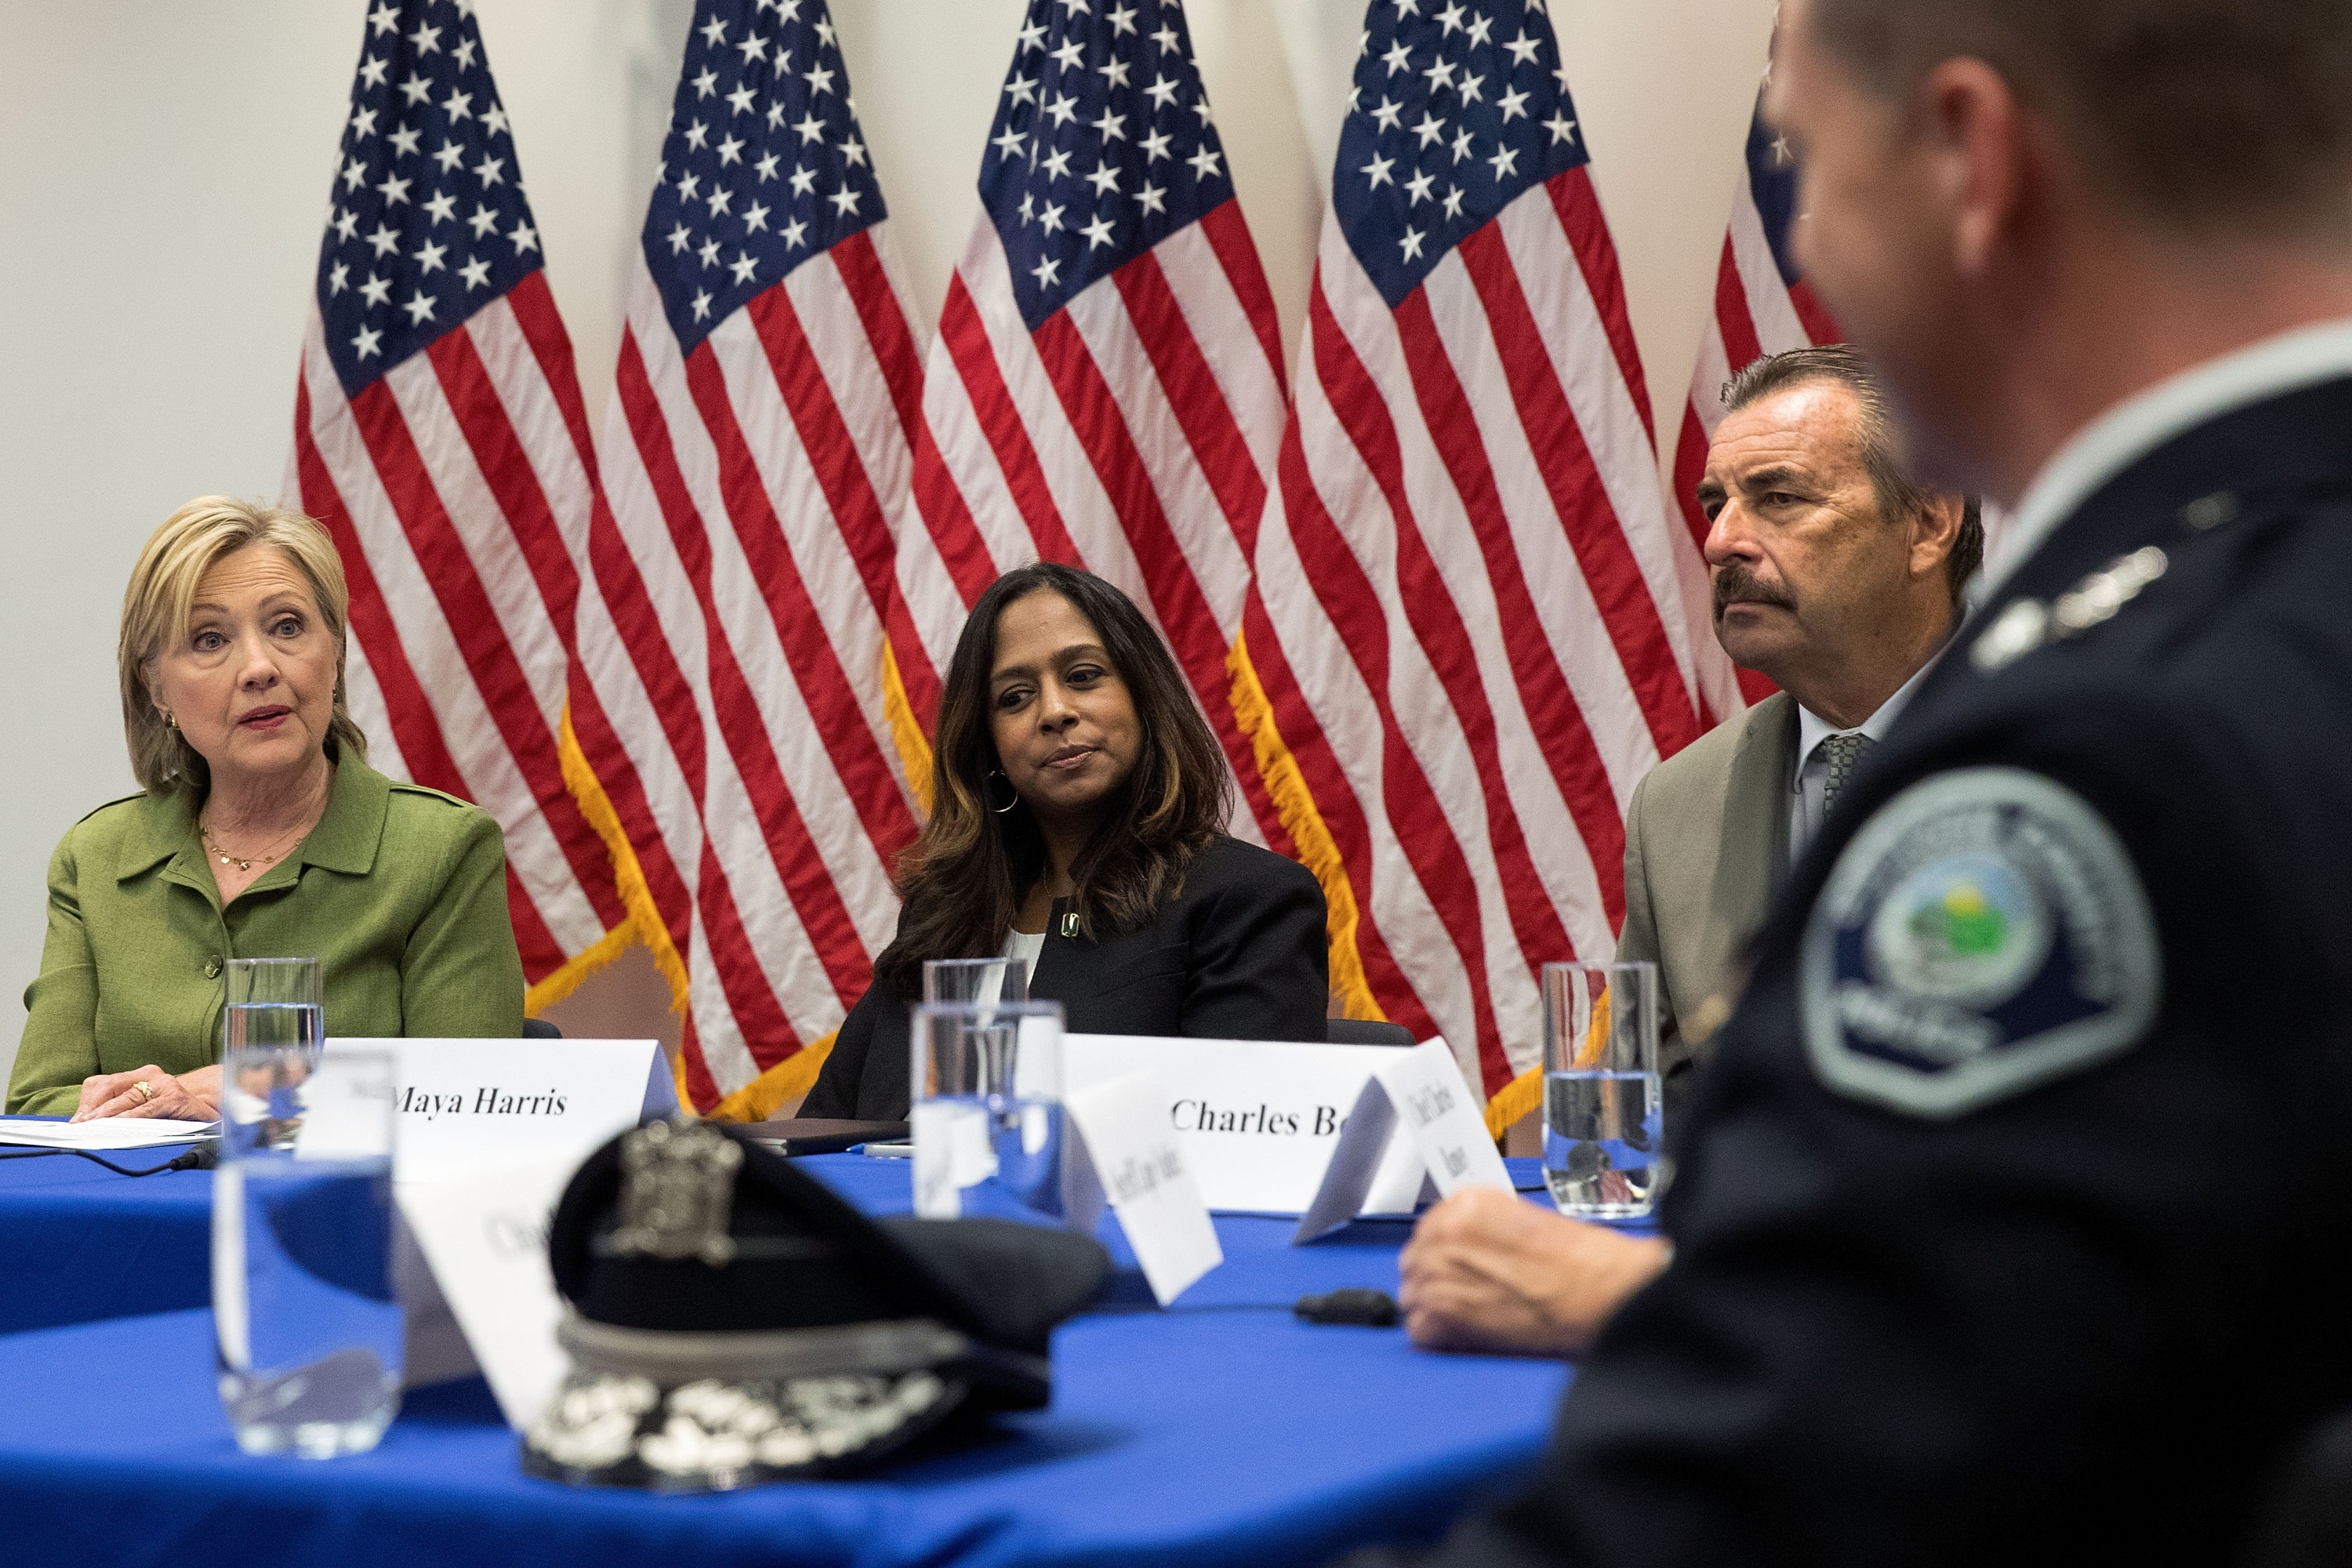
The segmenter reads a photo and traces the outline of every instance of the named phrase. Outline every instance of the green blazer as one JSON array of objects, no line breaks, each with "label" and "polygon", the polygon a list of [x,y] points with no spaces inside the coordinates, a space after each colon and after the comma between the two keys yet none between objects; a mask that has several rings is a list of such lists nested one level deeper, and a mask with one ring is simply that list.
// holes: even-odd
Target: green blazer
[{"label": "green blazer", "polygon": [[100,806],[68,831],[49,864],[47,931],[40,973],[25,993],[27,1018],[6,1098],[10,1114],[70,1114],[85,1077],[154,1064],[176,1075],[218,1060],[225,961],[232,957],[315,956],[322,960],[325,1026],[330,1036],[519,1037],[525,984],[507,906],[502,835],[494,820],[474,805],[422,786],[391,781],[354,757],[340,761],[326,811],[309,837],[224,910],[194,822],[195,801],[184,795],[138,795]]}]

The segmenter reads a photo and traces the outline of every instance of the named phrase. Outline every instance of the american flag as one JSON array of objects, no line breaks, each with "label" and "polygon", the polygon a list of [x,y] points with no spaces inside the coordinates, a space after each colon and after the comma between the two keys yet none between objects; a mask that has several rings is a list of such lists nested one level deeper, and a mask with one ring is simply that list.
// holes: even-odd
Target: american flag
[{"label": "american flag", "polygon": [[611,511],[588,539],[589,582],[578,612],[582,663],[613,724],[606,737],[583,737],[627,841],[621,879],[687,1017],[682,1071],[697,1107],[762,1115],[813,1082],[824,1042],[861,993],[896,921],[891,861],[915,832],[914,806],[886,721],[895,517],[905,495],[920,360],[883,243],[884,204],[855,112],[835,29],[823,0],[698,0],[636,262],[603,449]]},{"label": "american flag", "polygon": [[918,516],[902,531],[898,578],[924,655],[899,660],[920,729],[935,717],[937,684],[919,666],[943,670],[969,606],[1003,570],[1039,558],[1084,565],[1122,586],[1161,628],[1224,747],[1253,812],[1234,829],[1290,849],[1290,836],[1261,778],[1261,764],[1234,714],[1231,655],[1247,593],[1254,538],[1274,469],[1285,405],[1277,319],[1202,85],[1181,5],[1152,0],[1030,0],[981,164],[979,216],[950,287],[928,363],[913,488]]},{"label": "american flag", "polygon": [[[1702,344],[1675,455],[1673,487],[1693,537],[1703,546],[1709,526],[1696,500],[1712,436],[1724,416],[1722,390],[1736,373],[1764,354],[1842,340],[1834,321],[1799,273],[1788,243],[1797,195],[1797,170],[1787,144],[1763,117],[1760,100],[1747,141],[1745,178],[1738,188],[1718,268],[1714,316]],[[1748,700],[1761,699],[1774,689],[1762,675],[1742,670],[1738,679]]]},{"label": "american flag", "polygon": [[567,788],[566,772],[585,775],[564,744],[578,564],[565,540],[583,524],[596,485],[571,348],[541,271],[541,251],[503,110],[467,0],[384,0],[367,15],[302,355],[287,493],[328,527],[341,551],[351,591],[348,699],[381,769],[477,801],[505,830],[510,911],[535,1006],[553,999],[631,935],[604,846]]},{"label": "american flag", "polygon": [[[1702,565],[1662,497],[1647,403],[1612,243],[1588,174],[1586,148],[1546,11],[1514,0],[1376,0],[1362,33],[1273,501],[1258,537],[1246,645],[1273,700],[1273,716],[1347,865],[1364,973],[1386,1014],[1423,1036],[1443,1031],[1472,1079],[1496,1097],[1536,1059],[1541,963],[1609,954],[1622,913],[1622,805],[1646,770],[1701,732],[1710,710],[1689,605],[1706,592]],[[1490,1103],[1490,1122],[1531,1107],[1533,1079]]]}]

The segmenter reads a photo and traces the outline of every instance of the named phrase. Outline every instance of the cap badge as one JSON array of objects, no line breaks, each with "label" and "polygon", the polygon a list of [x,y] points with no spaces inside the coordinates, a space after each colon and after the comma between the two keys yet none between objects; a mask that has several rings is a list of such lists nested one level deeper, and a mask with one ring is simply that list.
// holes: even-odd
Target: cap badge
[{"label": "cap badge", "polygon": [[612,1255],[679,1258],[698,1258],[714,1268],[731,1263],[737,1251],[730,1231],[734,1181],[743,1158],[740,1147],[715,1128],[700,1121],[656,1121],[627,1135],[621,1151],[623,1176],[618,1225],[608,1243]]}]

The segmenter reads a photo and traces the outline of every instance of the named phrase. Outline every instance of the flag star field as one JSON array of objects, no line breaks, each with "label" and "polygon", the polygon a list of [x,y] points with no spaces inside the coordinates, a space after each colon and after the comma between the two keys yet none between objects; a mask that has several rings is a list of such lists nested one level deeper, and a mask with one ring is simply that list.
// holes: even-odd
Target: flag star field
[{"label": "flag star field", "polygon": [[318,265],[317,295],[325,323],[327,350],[347,395],[354,395],[389,369],[459,324],[541,265],[541,244],[518,169],[507,119],[484,58],[472,1],[426,7],[379,4],[370,12],[333,187],[332,205]]},{"label": "flag star field", "polygon": [[1229,197],[1233,190],[1180,6],[1150,0],[1034,0],[1023,26],[982,159],[980,195],[1005,249],[1022,316],[1032,331],[1069,300]]},{"label": "flag star field", "polygon": [[698,10],[643,236],[645,257],[682,351],[688,353],[733,311],[805,262],[886,216],[885,205],[857,122],[833,23],[815,0],[739,0]]},{"label": "flag star field", "polygon": [[1444,0],[1381,0],[1367,15],[1334,176],[1334,206],[1349,246],[1391,307],[1418,285],[1451,248],[1530,187],[1588,162],[1556,45],[1540,0],[1528,6],[1531,18],[1518,21],[1510,4],[1497,8]]}]

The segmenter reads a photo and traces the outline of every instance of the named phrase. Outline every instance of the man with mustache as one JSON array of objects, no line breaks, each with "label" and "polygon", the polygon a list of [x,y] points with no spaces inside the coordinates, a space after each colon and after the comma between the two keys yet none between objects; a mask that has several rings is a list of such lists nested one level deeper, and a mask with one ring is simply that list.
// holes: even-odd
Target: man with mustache
[{"label": "man with mustache", "polygon": [[1731,382],[1697,497],[1707,519],[1716,636],[1735,663],[1768,676],[1782,689],[1660,764],[1635,789],[1627,817],[1626,920],[1617,956],[1661,964],[1663,1062],[1674,1102],[1724,1005],[1715,1002],[1787,868],[1814,835],[1864,753],[1881,738],[1960,617],[1962,592],[1982,558],[1983,528],[1974,498],[1923,490],[1905,471],[1883,389],[1861,356],[1843,344],[1791,351],[1756,361]]},{"label": "man with mustache", "polygon": [[[1983,530],[1975,499],[1922,489],[1903,467],[1883,386],[1853,348],[1831,344],[1758,359],[1731,381],[1697,496],[1706,517],[1717,637],[1736,663],[1769,676],[1781,689],[1659,764],[1637,785],[1627,813],[1624,923],[1617,957],[1658,963],[1661,1047],[1670,1129],[1678,1121],[1693,1069],[1727,1011],[1738,962],[1777,886],[1960,620],[1962,592],[1982,557]],[[1425,1215],[1402,1258],[1402,1302],[1415,1342],[1434,1348],[1560,1354],[1580,1352],[1618,1303],[1664,1264],[1664,1244],[1577,1223],[1487,1190],[1466,1189]]]}]

